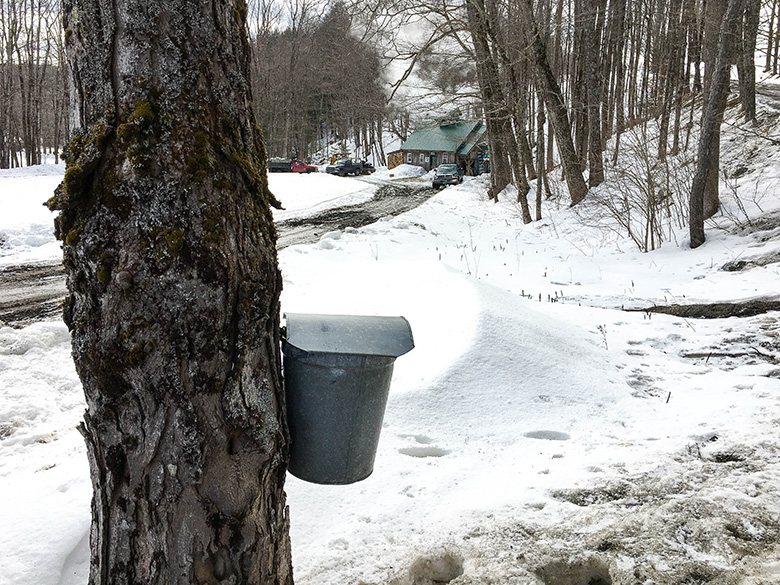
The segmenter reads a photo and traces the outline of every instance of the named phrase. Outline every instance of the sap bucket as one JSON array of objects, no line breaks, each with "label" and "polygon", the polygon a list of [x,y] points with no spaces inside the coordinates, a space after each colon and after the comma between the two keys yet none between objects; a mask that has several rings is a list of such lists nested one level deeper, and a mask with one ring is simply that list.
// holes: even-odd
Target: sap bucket
[{"label": "sap bucket", "polygon": [[291,439],[289,471],[298,478],[319,484],[350,484],[364,479],[372,473],[395,359],[415,347],[408,320],[402,317],[334,315],[287,313],[282,339],[287,410]]}]

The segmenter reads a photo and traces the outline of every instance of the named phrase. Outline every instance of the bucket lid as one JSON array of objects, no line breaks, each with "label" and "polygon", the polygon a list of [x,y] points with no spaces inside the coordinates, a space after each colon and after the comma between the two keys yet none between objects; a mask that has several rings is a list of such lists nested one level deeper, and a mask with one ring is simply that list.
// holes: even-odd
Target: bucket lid
[{"label": "bucket lid", "polygon": [[299,349],[309,352],[397,357],[409,352],[414,347],[414,343],[410,325],[404,317],[286,313],[286,342]]}]

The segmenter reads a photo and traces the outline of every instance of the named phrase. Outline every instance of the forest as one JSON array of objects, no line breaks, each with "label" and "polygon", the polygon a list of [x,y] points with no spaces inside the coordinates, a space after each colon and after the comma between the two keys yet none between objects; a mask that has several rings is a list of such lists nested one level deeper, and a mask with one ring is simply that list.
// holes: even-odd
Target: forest
[{"label": "forest", "polygon": [[[662,240],[660,216],[691,226],[693,245],[703,242],[702,222],[718,210],[718,146],[720,123],[729,95],[732,65],[736,65],[739,98],[745,123],[759,132],[755,110],[756,69],[777,75],[780,46],[780,10],[777,0],[355,0],[327,3],[315,0],[251,0],[247,5],[254,107],[270,156],[296,157],[323,163],[328,146],[385,164],[385,135],[404,140],[415,125],[455,112],[486,120],[492,169],[490,196],[496,198],[509,185],[515,186],[524,221],[541,218],[541,198],[560,194],[548,174],[559,170],[572,204],[577,204],[611,172],[617,182],[632,189],[631,201],[596,194],[605,209],[625,223],[631,210],[640,218],[641,229],[625,226],[642,249],[654,249]],[[57,161],[67,141],[67,77],[63,67],[67,30],[62,30],[58,0],[2,0],[0,8],[0,168],[37,164],[49,153]],[[527,195],[536,180],[536,202],[527,202]],[[631,164],[619,163],[622,150],[631,154]]]},{"label": "forest", "polygon": [[[330,142],[352,139],[363,154],[384,161],[381,139],[387,105],[383,84],[383,62],[377,50],[354,33],[351,16],[344,4],[337,3],[327,8],[304,0],[289,2],[258,0],[248,4],[249,34],[253,58],[251,68],[255,109],[270,155],[306,158]],[[57,163],[67,140],[68,93],[64,46],[70,31],[62,29],[59,0],[1,0],[0,8],[0,169],[39,164],[50,154]]]}]

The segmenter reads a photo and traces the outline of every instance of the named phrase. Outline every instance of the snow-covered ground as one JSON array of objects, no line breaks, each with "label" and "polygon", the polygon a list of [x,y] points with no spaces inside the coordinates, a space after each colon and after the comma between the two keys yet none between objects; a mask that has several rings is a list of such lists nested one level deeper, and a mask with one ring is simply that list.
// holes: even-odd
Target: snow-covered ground
[{"label": "snow-covered ground", "polygon": [[0,241],[0,268],[12,265],[50,261],[61,256],[61,249],[53,234],[52,214],[44,204],[52,196],[57,185],[61,182],[64,171],[64,165],[48,164],[19,169],[0,170]]},{"label": "snow-covered ground", "polygon": [[[402,315],[410,321],[417,347],[397,360],[374,474],[351,486],[314,486],[290,476],[287,484],[296,582],[303,585],[475,583],[556,585],[737,583],[757,585],[780,582],[780,365],[780,329],[777,312],[746,318],[700,320],[620,310],[663,303],[740,299],[777,293],[780,269],[777,262],[737,272],[721,271],[723,264],[778,252],[780,246],[780,148],[727,127],[724,136],[725,167],[745,166],[740,188],[750,223],[721,216],[707,226],[707,243],[694,251],[686,247],[684,230],[656,251],[641,254],[629,239],[585,226],[575,210],[547,203],[543,220],[524,227],[517,203],[486,201],[487,181],[480,177],[446,189],[414,211],[358,229],[326,234],[318,244],[293,246],[279,253],[284,279],[283,312]],[[83,443],[77,429],[84,407],[79,381],[70,362],[68,330],[57,320],[0,332],[0,585],[84,584],[87,580],[90,485]],[[0,233],[6,234],[0,253],[2,265],[56,258],[59,252],[44,225],[51,220],[40,208],[63,169],[41,177],[22,172],[0,172]],[[317,175],[271,175],[271,188],[286,206],[285,219],[371,196],[368,182]],[[777,112],[763,105],[765,119]]]},{"label": "snow-covered ground", "polygon": [[287,173],[275,173],[269,174],[269,185],[272,191],[282,204],[283,209],[274,210],[274,217],[276,221],[283,221],[291,218],[308,216],[324,210],[339,206],[359,204],[372,198],[376,192],[377,186],[361,180],[347,177],[340,177],[322,172],[309,174]]}]

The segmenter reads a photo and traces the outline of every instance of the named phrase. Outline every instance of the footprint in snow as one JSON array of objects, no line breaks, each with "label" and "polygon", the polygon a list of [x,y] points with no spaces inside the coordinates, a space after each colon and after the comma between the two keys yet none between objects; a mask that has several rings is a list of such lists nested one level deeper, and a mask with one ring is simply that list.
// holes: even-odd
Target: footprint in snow
[{"label": "footprint in snow", "polygon": [[415,446],[401,448],[397,451],[401,454],[413,457],[423,458],[432,457],[441,457],[450,453],[451,451],[431,445],[435,440],[423,434],[406,434],[398,436],[407,439],[413,439],[416,444]]},{"label": "footprint in snow", "polygon": [[433,446],[421,446],[419,447],[411,447],[401,448],[397,451],[401,454],[413,457],[423,458],[432,457],[441,457],[449,454],[451,452],[448,450]]},{"label": "footprint in snow", "polygon": [[564,441],[570,439],[570,435],[566,433],[556,431],[542,430],[537,431],[531,431],[523,434],[524,436],[529,438],[546,440],[559,441]]}]

